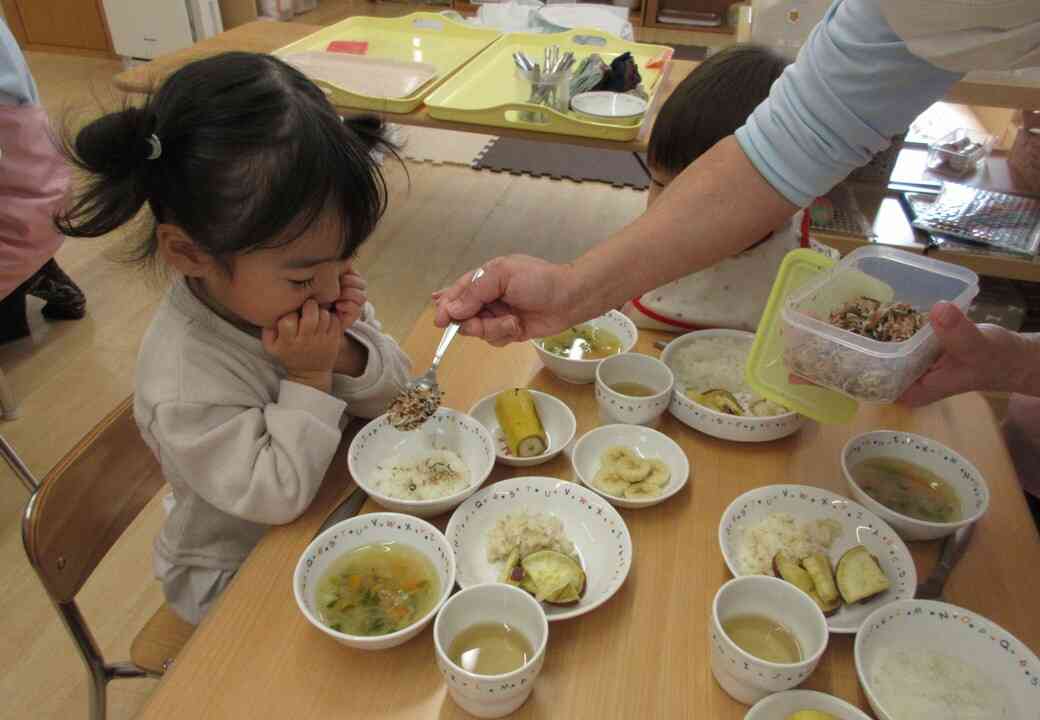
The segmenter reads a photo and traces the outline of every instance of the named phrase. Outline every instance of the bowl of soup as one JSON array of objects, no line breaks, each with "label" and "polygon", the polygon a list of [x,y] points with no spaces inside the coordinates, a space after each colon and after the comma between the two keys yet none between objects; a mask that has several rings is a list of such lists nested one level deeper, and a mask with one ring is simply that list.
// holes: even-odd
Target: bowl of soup
[{"label": "bowl of soup", "polygon": [[379,650],[394,647],[411,639],[428,625],[450,594],[455,582],[455,556],[444,535],[431,524],[415,517],[394,513],[370,513],[345,520],[330,527],[315,538],[298,561],[293,580],[294,597],[301,612],[314,627],[344,645],[363,650]]},{"label": "bowl of soup", "polygon": [[853,437],[842,452],[842,469],[853,498],[889,523],[905,541],[926,540],[944,537],[980,519],[988,508],[990,496],[988,485],[977,468],[960,454],[934,440],[911,433],[883,430]]},{"label": "bowl of soup", "polygon": [[597,367],[603,359],[619,354],[629,352],[635,345],[638,335],[636,325],[620,311],[612,310],[606,314],[571,327],[556,335],[532,340],[542,362],[553,374],[565,381],[578,384],[587,384],[595,381]]}]

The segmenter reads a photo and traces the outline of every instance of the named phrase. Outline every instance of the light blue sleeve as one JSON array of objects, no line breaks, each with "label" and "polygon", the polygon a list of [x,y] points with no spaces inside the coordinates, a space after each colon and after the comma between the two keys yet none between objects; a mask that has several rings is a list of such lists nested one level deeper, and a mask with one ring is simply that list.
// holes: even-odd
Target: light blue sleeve
[{"label": "light blue sleeve", "polygon": [[920,113],[945,94],[961,75],[938,68],[911,54],[904,43],[888,26],[875,0],[836,0],[810,35],[795,61],[772,87],[769,98],[761,104],[735,136],[743,150],[762,175],[793,204],[804,208],[890,144],[890,138],[906,129]]},{"label": "light blue sleeve", "polygon": [[0,104],[39,104],[36,87],[23,54],[4,19],[0,17]]}]

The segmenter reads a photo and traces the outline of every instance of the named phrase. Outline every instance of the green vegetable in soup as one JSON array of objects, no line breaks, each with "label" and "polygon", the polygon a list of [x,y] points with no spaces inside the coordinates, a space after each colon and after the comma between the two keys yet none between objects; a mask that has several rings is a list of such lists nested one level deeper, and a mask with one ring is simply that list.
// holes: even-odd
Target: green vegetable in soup
[{"label": "green vegetable in soup", "polygon": [[863,461],[850,469],[854,480],[870,497],[893,511],[912,518],[929,522],[954,522],[961,519],[961,502],[954,489],[937,475],[914,463],[892,458],[878,457]]},{"label": "green vegetable in soup", "polygon": [[570,359],[601,359],[621,352],[621,341],[617,336],[606,330],[587,324],[582,324],[571,328],[557,335],[541,339],[539,343],[547,352]]},{"label": "green vegetable in soup", "polygon": [[319,582],[317,590],[317,603],[320,620],[334,630],[348,634],[366,636],[389,634],[407,627],[426,615],[434,605],[440,593],[439,580],[432,564],[421,552],[400,543],[378,543],[357,548],[335,561]]}]

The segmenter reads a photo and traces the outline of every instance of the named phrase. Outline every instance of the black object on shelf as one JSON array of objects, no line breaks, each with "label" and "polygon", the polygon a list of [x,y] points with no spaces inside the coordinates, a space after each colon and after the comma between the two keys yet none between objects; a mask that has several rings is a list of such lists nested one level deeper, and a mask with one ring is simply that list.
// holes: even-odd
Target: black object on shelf
[{"label": "black object on shelf", "polygon": [[723,23],[722,15],[718,13],[694,11],[666,8],[662,8],[657,14],[657,21],[664,24],[670,24],[707,27],[720,27]]}]

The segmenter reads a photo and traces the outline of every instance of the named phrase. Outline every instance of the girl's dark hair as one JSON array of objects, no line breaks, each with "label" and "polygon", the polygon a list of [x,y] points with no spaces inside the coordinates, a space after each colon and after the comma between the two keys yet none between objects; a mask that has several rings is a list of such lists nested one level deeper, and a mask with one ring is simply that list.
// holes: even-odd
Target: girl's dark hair
[{"label": "girl's dark hair", "polygon": [[751,45],[741,45],[728,48],[708,58],[683,80],[662,107],[652,130],[648,150],[648,162],[651,167],[673,174],[679,173],[714,145],[740,128],[756,107],[767,98],[773,82],[779,78],[787,64],[785,59],[767,48]]},{"label": "girl's dark hair", "polygon": [[[343,257],[353,253],[370,234],[386,209],[387,186],[371,151],[381,149],[396,155],[394,147],[384,138],[382,122],[373,116],[342,120],[319,88],[291,66],[269,55],[232,52],[194,62],[175,72],[143,106],[126,108],[94,120],[64,145],[71,162],[91,174],[85,190],[54,222],[62,233],[76,237],[98,237],[131,221],[147,201],[156,222],[179,225],[201,248],[220,260],[259,248],[286,245],[331,211],[343,229]],[[154,231],[128,256],[145,262],[155,257],[158,243]],[[148,159],[155,149],[149,138],[154,134],[162,147],[158,158]]]}]

